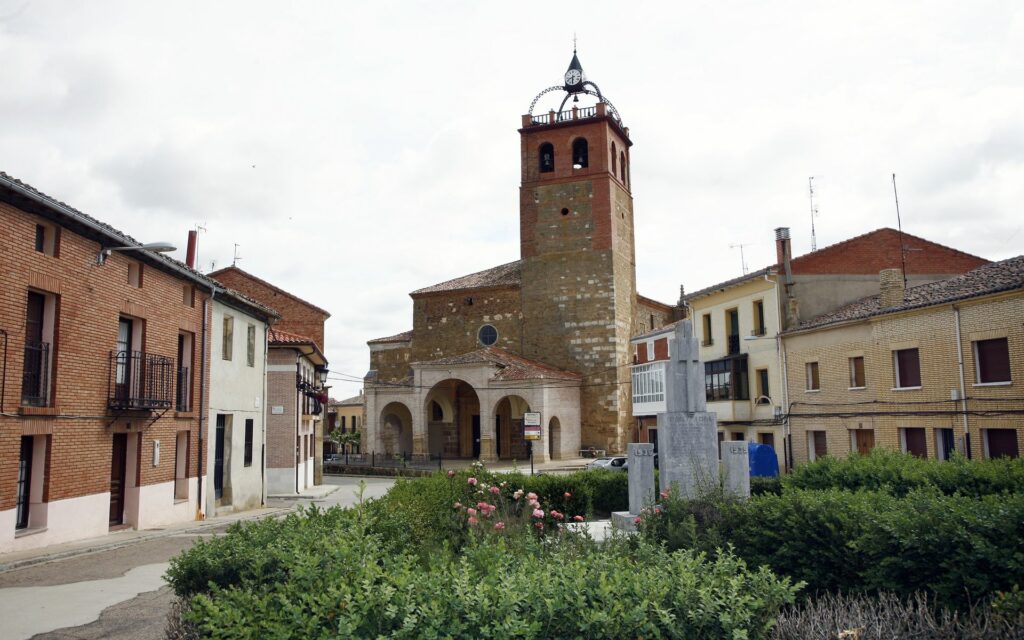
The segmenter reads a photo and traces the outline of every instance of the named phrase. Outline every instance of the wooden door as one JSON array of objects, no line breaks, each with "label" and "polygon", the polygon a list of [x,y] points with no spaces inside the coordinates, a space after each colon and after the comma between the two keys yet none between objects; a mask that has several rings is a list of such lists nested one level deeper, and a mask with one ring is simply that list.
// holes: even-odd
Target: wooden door
[{"label": "wooden door", "polygon": [[472,415],[472,436],[473,440],[472,445],[472,458],[479,458],[481,449],[481,424],[479,415]]},{"label": "wooden door", "polygon": [[858,454],[865,455],[869,453],[874,448],[875,444],[874,431],[867,429],[860,429],[855,431],[855,437],[856,447]]},{"label": "wooden door", "polygon": [[119,525],[123,523],[124,500],[126,476],[127,434],[113,434],[110,485],[110,503],[109,524],[114,525]]},{"label": "wooden door", "polygon": [[33,436],[21,436],[16,499],[16,529],[27,528],[29,519],[33,448]]},{"label": "wooden door", "polygon": [[224,466],[225,432],[225,414],[218,414],[216,419],[215,438],[214,471],[214,491],[216,500],[222,498],[223,494]]}]

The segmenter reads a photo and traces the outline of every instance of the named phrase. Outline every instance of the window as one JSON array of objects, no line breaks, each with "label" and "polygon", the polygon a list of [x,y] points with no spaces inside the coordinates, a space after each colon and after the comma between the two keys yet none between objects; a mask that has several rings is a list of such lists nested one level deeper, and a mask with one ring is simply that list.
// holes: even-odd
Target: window
[{"label": "window", "polygon": [[190,285],[183,285],[183,296],[182,300],[184,305],[190,307],[194,308],[195,304],[195,290],[194,286]]},{"label": "window", "polygon": [[754,327],[752,335],[758,336],[762,336],[766,334],[764,307],[763,300],[756,300],[753,304]]},{"label": "window", "polygon": [[1007,338],[990,339],[972,342],[975,360],[976,378],[976,384],[983,384],[1006,383],[1011,382],[1010,360]]},{"label": "window", "polygon": [[730,434],[732,442],[733,441],[742,441],[746,438],[743,432],[733,432]]},{"label": "window", "polygon": [[806,365],[806,384],[805,389],[808,391],[813,391],[820,390],[819,363],[817,362],[808,362]]},{"label": "window", "polygon": [[902,451],[920,458],[927,458],[926,432],[924,428],[900,428],[900,442]]},{"label": "window", "polygon": [[991,459],[1002,457],[1017,458],[1019,457],[1017,430],[1010,428],[991,428],[987,429],[983,429],[983,441],[985,457]]},{"label": "window", "polygon": [[178,338],[178,355],[176,410],[180,412],[186,412],[191,411],[192,389],[192,371],[194,336],[191,332],[180,331]]},{"label": "window", "polygon": [[921,381],[919,357],[919,353],[917,348],[905,349],[893,351],[894,372],[894,376],[896,384],[896,388],[916,388],[921,386]]},{"label": "window", "polygon": [[16,529],[24,529],[28,527],[29,520],[33,454],[33,436],[21,436],[16,493]]},{"label": "window", "polygon": [[756,404],[771,404],[768,373],[768,369],[759,369],[756,371],[757,395]]},{"label": "window", "polygon": [[57,296],[28,290],[27,297],[25,328],[25,337],[21,399],[23,405],[41,407],[50,406],[52,395],[51,385],[54,356],[53,349],[56,328],[57,306]]},{"label": "window", "polygon": [[726,329],[728,340],[728,354],[735,354],[739,353],[740,342],[739,333],[740,335],[738,309],[730,309],[725,311]]},{"label": "window", "polygon": [[34,247],[35,251],[39,252],[52,257],[57,257],[59,248],[58,244],[59,232],[57,228],[47,224],[36,224],[35,232]]},{"label": "window", "polygon": [[703,335],[703,339],[702,346],[711,346],[713,343],[711,315],[712,314],[708,313],[702,315]]},{"label": "window", "polygon": [[611,172],[614,177],[617,173],[617,148],[614,140],[611,144]]},{"label": "window", "polygon": [[954,430],[951,428],[937,428],[935,431],[936,457],[940,460],[949,460],[952,456],[955,450],[955,441]]},{"label": "window", "polygon": [[579,137],[574,140],[572,145],[573,161],[573,169],[587,168],[588,164],[588,160],[589,154],[588,143],[585,138]]},{"label": "window", "polygon": [[539,163],[539,169],[540,173],[553,172],[555,168],[554,146],[550,143],[545,143],[540,146],[538,159]]},{"label": "window", "polygon": [[233,348],[233,317],[226,315],[223,317],[222,336],[222,359],[228,361],[232,360]]},{"label": "window", "polygon": [[[341,414],[340,419],[340,425],[342,433],[346,433],[346,416]],[[439,419],[436,416],[437,414],[435,410],[433,414],[433,419],[435,420]],[[435,401],[432,405],[437,405]],[[438,410],[440,408],[438,405]]]},{"label": "window", "polygon": [[143,286],[143,281],[142,264],[133,261],[128,262],[127,282],[131,287],[140,288]]},{"label": "window", "polygon": [[635,366],[632,370],[632,387],[634,407],[651,403],[663,403],[665,399],[665,387],[664,380],[665,368],[664,363],[654,363]]},{"label": "window", "polygon": [[758,443],[769,446],[774,449],[775,445],[774,434],[770,432],[758,432]]},{"label": "window", "polygon": [[495,327],[489,324],[481,327],[478,333],[478,338],[480,343],[485,346],[490,346],[495,344],[498,338],[498,333]]},{"label": "window", "polygon": [[624,185],[626,181],[626,163],[625,156],[624,152],[620,152],[620,179]]},{"label": "window", "polygon": [[253,442],[254,420],[250,418],[245,419],[243,464],[246,468],[252,466],[253,454]]},{"label": "window", "polygon": [[707,401],[738,400],[749,400],[749,392],[746,355],[738,358],[719,360],[705,363],[705,375],[706,397]]},{"label": "window", "polygon": [[863,355],[849,358],[850,389],[860,389],[865,388],[866,384],[865,382],[864,359]]},{"label": "window", "polygon": [[247,367],[254,367],[255,361],[256,337],[256,327],[252,324],[248,324],[247,329]]},{"label": "window", "polygon": [[808,458],[812,462],[828,454],[827,447],[827,439],[826,432],[822,430],[807,431],[808,451]]}]

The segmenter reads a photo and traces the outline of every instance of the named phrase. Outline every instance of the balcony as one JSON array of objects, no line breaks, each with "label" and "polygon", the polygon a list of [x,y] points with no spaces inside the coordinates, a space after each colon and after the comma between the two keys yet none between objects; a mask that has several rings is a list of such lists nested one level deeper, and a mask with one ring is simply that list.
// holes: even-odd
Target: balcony
[{"label": "balcony", "polygon": [[48,406],[48,380],[50,344],[45,342],[28,340],[25,344],[21,401],[23,406],[43,407]]},{"label": "balcony", "polygon": [[666,411],[665,386],[665,361],[632,366],[632,399],[633,403],[632,412],[634,416],[654,415]]},{"label": "balcony", "polygon": [[740,335],[728,335],[728,355],[734,355],[740,353]]},{"label": "balcony", "polygon": [[168,409],[172,406],[175,372],[174,361],[169,357],[141,352],[115,351],[110,353],[110,366],[108,382],[108,408],[116,410],[151,410]]},{"label": "balcony", "polygon": [[179,367],[177,371],[176,398],[176,403],[175,407],[176,411],[183,412],[191,411],[191,386],[190,369],[187,367]]}]

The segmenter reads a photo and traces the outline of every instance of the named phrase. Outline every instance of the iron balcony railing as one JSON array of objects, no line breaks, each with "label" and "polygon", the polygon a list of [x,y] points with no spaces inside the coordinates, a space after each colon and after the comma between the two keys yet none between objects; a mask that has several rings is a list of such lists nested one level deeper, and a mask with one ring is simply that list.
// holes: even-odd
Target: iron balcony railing
[{"label": "iron balcony railing", "polygon": [[728,354],[731,355],[738,354],[740,351],[740,335],[728,335]]},{"label": "iron balcony railing", "polygon": [[191,410],[191,384],[190,371],[188,367],[180,367],[177,369],[176,402],[176,410],[182,412],[187,412]]},{"label": "iron balcony railing", "polygon": [[24,364],[22,386],[22,405],[43,407],[48,405],[49,343],[37,341],[26,341],[24,355]]},{"label": "iron balcony railing", "polygon": [[114,351],[110,353],[110,366],[108,388],[108,407],[112,409],[154,410],[170,408],[172,403],[175,372],[174,361],[169,357],[142,352]]}]

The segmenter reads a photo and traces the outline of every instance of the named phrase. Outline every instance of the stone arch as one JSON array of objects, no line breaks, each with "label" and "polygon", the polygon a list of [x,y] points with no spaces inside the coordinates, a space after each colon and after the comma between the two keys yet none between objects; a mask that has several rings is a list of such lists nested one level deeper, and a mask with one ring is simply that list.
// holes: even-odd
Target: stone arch
[{"label": "stone arch", "polygon": [[426,396],[423,408],[427,439],[427,451],[433,456],[440,456],[444,458],[480,458],[481,434],[480,399],[475,388],[468,382],[454,377],[439,382],[432,387]]},{"label": "stone arch", "polygon": [[589,145],[586,138],[581,136],[572,141],[572,163],[574,169],[588,167],[589,159]]},{"label": "stone arch", "polygon": [[559,417],[553,416],[549,421],[547,430],[548,452],[548,456],[549,460],[558,459],[562,457],[561,446],[561,427]]},{"label": "stone arch", "polygon": [[554,146],[551,142],[546,142],[541,144],[538,150],[538,168],[540,173],[553,172],[555,169],[555,151]]},{"label": "stone arch", "polygon": [[531,410],[528,401],[521,396],[512,394],[503,397],[496,403],[491,417],[494,422],[495,453],[499,459],[515,459],[519,460],[528,459],[528,446],[523,434],[523,414]]},{"label": "stone arch", "polygon": [[385,454],[411,454],[413,450],[413,423],[411,410],[402,402],[394,401],[385,405],[380,414],[381,435]]}]

